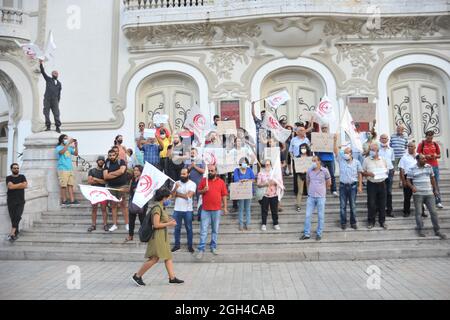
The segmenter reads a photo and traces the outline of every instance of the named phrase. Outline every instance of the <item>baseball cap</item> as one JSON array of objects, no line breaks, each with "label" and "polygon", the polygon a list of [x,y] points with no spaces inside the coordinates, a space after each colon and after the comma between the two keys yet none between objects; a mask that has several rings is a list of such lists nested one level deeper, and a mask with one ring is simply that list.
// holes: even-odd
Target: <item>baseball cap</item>
[{"label": "baseball cap", "polygon": [[105,161],[105,157],[103,156],[98,156],[97,161],[101,160]]}]

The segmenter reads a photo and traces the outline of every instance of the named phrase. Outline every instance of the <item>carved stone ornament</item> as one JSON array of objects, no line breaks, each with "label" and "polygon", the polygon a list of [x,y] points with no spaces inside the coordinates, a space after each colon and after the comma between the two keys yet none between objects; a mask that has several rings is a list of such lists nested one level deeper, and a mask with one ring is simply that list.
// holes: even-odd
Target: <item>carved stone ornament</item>
[{"label": "carved stone ornament", "polygon": [[231,48],[216,49],[212,51],[212,55],[207,63],[208,67],[214,70],[218,78],[223,79],[231,79],[232,72],[234,68],[235,63],[238,62],[247,64],[249,63],[249,59],[245,52],[248,51],[244,48],[239,48],[229,47]]},{"label": "carved stone ornament", "polygon": [[349,60],[353,68],[352,77],[360,78],[365,76],[371,68],[373,63],[377,60],[376,56],[373,52],[373,48],[371,46],[358,44],[337,44],[338,53],[336,58],[337,64],[345,60]]}]

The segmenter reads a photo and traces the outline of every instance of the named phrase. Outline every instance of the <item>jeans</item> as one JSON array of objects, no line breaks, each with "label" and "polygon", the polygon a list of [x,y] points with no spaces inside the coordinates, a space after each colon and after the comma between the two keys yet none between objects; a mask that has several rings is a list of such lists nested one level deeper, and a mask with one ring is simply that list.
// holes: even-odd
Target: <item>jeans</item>
[{"label": "jeans", "polygon": [[[439,186],[440,175],[439,172],[439,167],[432,167],[435,178],[437,189],[438,189],[437,191],[440,195]],[[441,199],[439,194],[438,196],[435,196],[435,202],[436,204],[441,203]]]},{"label": "jeans", "polygon": [[261,209],[262,221],[262,225],[266,225],[267,224],[267,220],[269,205],[272,214],[273,226],[278,225],[278,198],[277,196],[268,198],[269,197],[264,196],[261,201]]},{"label": "jeans", "polygon": [[351,184],[340,183],[339,193],[340,201],[340,221],[341,225],[347,225],[347,217],[346,213],[347,203],[348,201],[350,208],[350,222],[352,226],[357,224],[356,217],[356,203],[357,187],[357,183],[355,182]]},{"label": "jeans", "polygon": [[384,225],[386,213],[385,206],[386,208],[386,186],[385,182],[375,183],[368,181],[367,184],[368,204],[367,202],[368,208],[368,222],[370,225],[374,225],[377,211],[378,209],[379,215],[379,223]]},{"label": "jeans", "polygon": [[250,207],[251,203],[251,199],[247,199],[243,200],[239,200],[238,202],[239,208],[239,224],[242,228],[243,224],[244,226],[243,215],[245,209],[246,218],[246,222],[245,225],[248,226],[250,225],[251,221],[251,212]]},{"label": "jeans", "polygon": [[326,198],[324,197],[314,197],[308,196],[307,200],[306,213],[304,232],[304,236],[310,236],[311,222],[311,217],[314,210],[317,206],[318,214],[318,224],[316,232],[317,236],[322,236],[322,231],[324,227],[324,214]]},{"label": "jeans", "polygon": [[193,212],[191,211],[183,212],[185,211],[174,211],[173,213],[173,217],[175,220],[177,224],[175,227],[174,235],[175,237],[175,246],[180,247],[180,238],[181,232],[182,222],[184,219],[184,223],[187,235],[187,243],[189,248],[191,248],[193,243],[193,231],[192,222]]},{"label": "jeans", "polygon": [[418,231],[420,231],[424,228],[423,221],[421,215],[423,204],[425,204],[430,213],[433,227],[435,233],[437,233],[440,229],[438,221],[438,218],[434,201],[433,202],[434,196],[432,195],[413,195],[414,202],[415,208],[415,215],[417,227]]},{"label": "jeans", "polygon": [[208,234],[208,230],[210,223],[212,227],[210,249],[216,249],[217,247],[218,236],[221,210],[213,211],[202,210],[201,215],[200,241],[198,248],[198,251],[204,252],[207,238]]},{"label": "jeans", "polygon": [[335,164],[334,160],[332,161],[322,161],[322,166],[327,168],[331,177],[331,192],[335,192],[337,190],[336,186],[335,173]]},{"label": "jeans", "polygon": [[389,170],[388,177],[385,181],[386,185],[386,214],[391,215],[393,210],[392,205],[392,187],[393,183],[394,169],[390,169],[392,170]]}]

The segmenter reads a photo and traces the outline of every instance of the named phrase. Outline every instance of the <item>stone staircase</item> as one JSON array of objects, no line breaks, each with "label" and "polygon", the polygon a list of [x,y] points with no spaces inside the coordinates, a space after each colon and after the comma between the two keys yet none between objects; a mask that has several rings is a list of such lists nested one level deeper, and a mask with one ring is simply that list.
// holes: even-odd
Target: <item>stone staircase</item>
[{"label": "stone staircase", "polygon": [[[295,211],[295,197],[292,191],[292,177],[287,177],[286,182],[287,192],[282,200],[283,212],[279,213],[280,231],[273,230],[269,212],[267,231],[260,231],[260,206],[255,200],[252,204],[252,217],[251,230],[242,232],[238,230],[237,212],[222,217],[219,235],[219,256],[214,256],[207,251],[202,262],[264,262],[315,260],[346,260],[433,257],[445,257],[450,255],[450,240],[439,240],[433,233],[430,218],[425,219],[427,238],[419,238],[415,231],[414,205],[410,217],[404,218],[402,214],[403,196],[398,186],[398,176],[394,182],[393,203],[395,218],[387,218],[388,231],[377,226],[369,231],[366,227],[367,211],[366,206],[367,200],[365,192],[357,197],[358,219],[359,230],[349,229],[342,231],[339,222],[339,199],[329,195],[327,197],[324,234],[321,241],[314,241],[318,215],[313,215],[312,240],[299,241],[304,225],[305,211],[303,206],[301,213]],[[0,247],[0,259],[54,260],[127,261],[143,261],[146,244],[139,242],[137,233],[134,241],[125,243],[126,231],[123,224],[123,218],[119,216],[119,230],[113,233],[98,230],[91,233],[86,231],[90,224],[90,204],[84,199],[79,206],[43,213],[41,221],[35,222],[32,228],[22,231],[19,239],[13,245],[4,240]],[[445,209],[438,210],[442,232],[450,236],[450,172],[444,170],[441,174],[441,193]],[[187,250],[185,231],[182,227],[182,249],[174,253],[174,260],[178,262],[197,262]],[[199,242],[199,222],[194,221],[194,246]],[[101,214],[98,214],[98,226],[101,226]],[[171,243],[173,243],[173,229],[170,229]],[[136,231],[140,227],[137,221]],[[78,200],[83,197],[78,193]]]}]

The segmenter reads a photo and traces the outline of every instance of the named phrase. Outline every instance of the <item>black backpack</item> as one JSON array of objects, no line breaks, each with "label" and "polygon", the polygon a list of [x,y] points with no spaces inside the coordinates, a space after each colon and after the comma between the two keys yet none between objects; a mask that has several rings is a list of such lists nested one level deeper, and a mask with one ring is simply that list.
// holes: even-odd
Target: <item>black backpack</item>
[{"label": "black backpack", "polygon": [[160,207],[158,205],[154,205],[151,209],[147,214],[139,230],[139,237],[141,242],[147,242],[152,238],[154,233],[153,224],[153,213],[154,211],[159,209],[160,211]]}]

